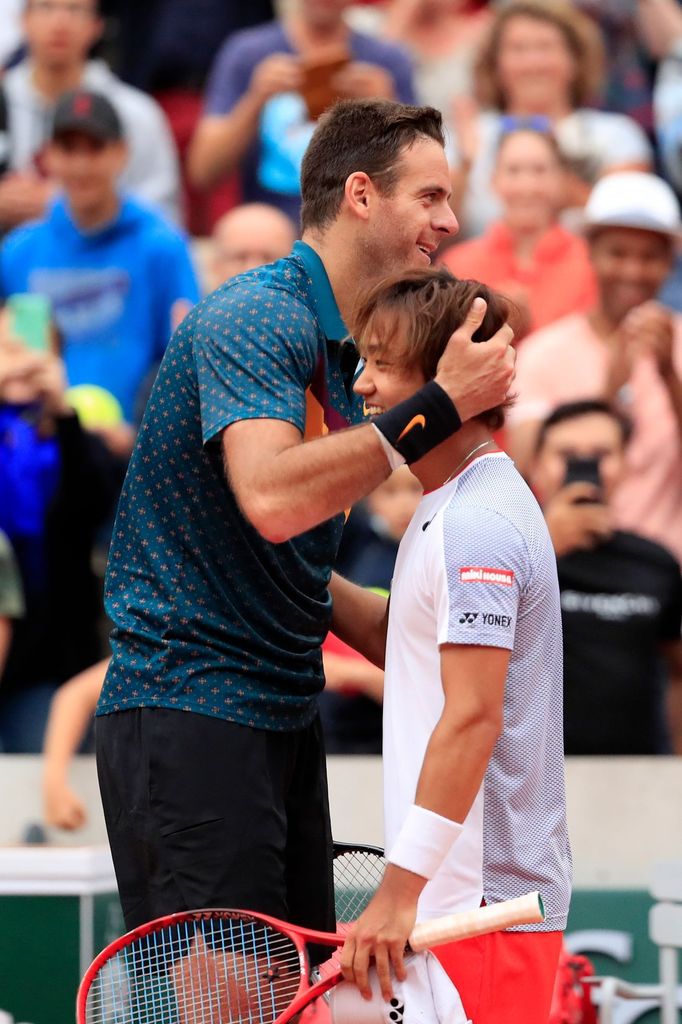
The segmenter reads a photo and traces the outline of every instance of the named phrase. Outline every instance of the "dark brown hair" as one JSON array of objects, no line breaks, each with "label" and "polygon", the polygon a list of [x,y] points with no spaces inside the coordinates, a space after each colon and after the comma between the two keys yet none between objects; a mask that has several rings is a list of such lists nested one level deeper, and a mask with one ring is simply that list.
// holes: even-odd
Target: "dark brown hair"
[{"label": "dark brown hair", "polygon": [[602,85],[605,62],[604,47],[597,27],[589,17],[564,0],[514,0],[497,13],[487,38],[479,52],[475,70],[476,94],[480,103],[484,106],[500,110],[506,110],[506,98],[499,82],[497,68],[502,39],[507,24],[515,17],[525,17],[551,24],[560,31],[575,61],[575,75],[571,91],[573,109],[590,104],[599,94]]},{"label": "dark brown hair", "polygon": [[[484,342],[492,337],[509,318],[512,305],[499,294],[477,281],[457,279],[445,268],[433,268],[392,275],[371,288],[360,301],[352,321],[352,332],[361,355],[370,338],[382,348],[391,346],[393,338],[399,333],[405,345],[399,352],[392,352],[407,369],[419,366],[427,381],[435,377],[437,365],[451,335],[464,321],[474,299],[478,297],[485,299],[487,307],[483,321],[472,336],[473,342]],[[476,418],[494,431],[503,426],[505,404],[486,411]]]},{"label": "dark brown hair", "polygon": [[399,179],[399,160],[402,152],[420,138],[429,138],[445,146],[441,113],[434,108],[411,106],[386,100],[344,100],[336,104],[321,117],[304,156],[301,173],[301,188],[302,200],[301,219],[302,229],[323,228],[335,219],[341,207],[346,180],[354,172],[365,172],[384,194],[390,194]]}]

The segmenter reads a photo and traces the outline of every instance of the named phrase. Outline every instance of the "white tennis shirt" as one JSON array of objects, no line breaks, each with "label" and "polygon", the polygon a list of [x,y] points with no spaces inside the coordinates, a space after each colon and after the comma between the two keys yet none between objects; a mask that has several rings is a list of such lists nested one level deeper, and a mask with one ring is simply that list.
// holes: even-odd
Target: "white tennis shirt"
[{"label": "white tennis shirt", "polygon": [[501,452],[478,457],[452,481],[423,497],[399,547],[391,593],[386,659],[383,742],[386,850],[390,851],[414,797],[427,743],[444,707],[439,646],[446,643],[501,647],[512,651],[505,687],[503,731],[497,742],[479,792],[460,835],[435,877],[425,886],[419,903],[418,920],[479,906],[482,898],[491,904],[538,888],[545,904],[547,921],[523,930],[559,930],[565,927],[570,896],[571,862],[565,808],[562,703],[562,630],[555,554],[540,508],[510,459]]}]

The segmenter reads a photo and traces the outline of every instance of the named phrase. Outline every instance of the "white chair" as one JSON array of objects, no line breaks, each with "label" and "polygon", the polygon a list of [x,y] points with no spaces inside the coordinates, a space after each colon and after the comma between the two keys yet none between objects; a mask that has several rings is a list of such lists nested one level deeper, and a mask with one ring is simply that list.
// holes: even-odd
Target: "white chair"
[{"label": "white chair", "polygon": [[624,1020],[635,1020],[634,1016],[622,1011],[620,1000],[646,1000],[646,1006],[641,1002],[637,1016],[645,1010],[657,1005],[661,1008],[661,1024],[680,1024],[679,1009],[682,1005],[682,991],[678,986],[678,952],[682,947],[682,861],[659,863],[654,867],[650,893],[658,901],[651,909],[649,915],[649,934],[651,939],[659,948],[659,982],[654,984],[635,984],[613,977],[594,978],[593,1001],[599,1008],[599,1024],[624,1024]]}]

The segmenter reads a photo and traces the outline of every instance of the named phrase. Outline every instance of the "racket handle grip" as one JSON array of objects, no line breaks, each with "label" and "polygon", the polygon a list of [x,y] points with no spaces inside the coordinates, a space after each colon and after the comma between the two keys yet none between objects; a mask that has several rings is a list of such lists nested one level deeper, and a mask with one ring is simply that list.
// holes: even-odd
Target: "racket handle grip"
[{"label": "racket handle grip", "polygon": [[524,924],[541,923],[545,917],[543,904],[539,893],[535,891],[514,899],[488,905],[469,911],[460,912],[446,917],[424,922],[415,926],[409,938],[409,947],[415,952],[420,952],[428,948]]}]

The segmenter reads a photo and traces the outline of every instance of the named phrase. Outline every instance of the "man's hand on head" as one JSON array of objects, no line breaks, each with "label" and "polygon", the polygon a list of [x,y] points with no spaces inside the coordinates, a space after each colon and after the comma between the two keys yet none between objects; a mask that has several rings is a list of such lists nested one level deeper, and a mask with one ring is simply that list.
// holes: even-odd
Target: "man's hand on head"
[{"label": "man's hand on head", "polygon": [[474,343],[470,340],[484,319],[486,308],[485,300],[478,296],[473,302],[464,322],[452,335],[438,365],[435,380],[449,395],[463,421],[504,403],[512,386],[516,354],[512,344],[515,332],[507,322],[485,343]]}]

